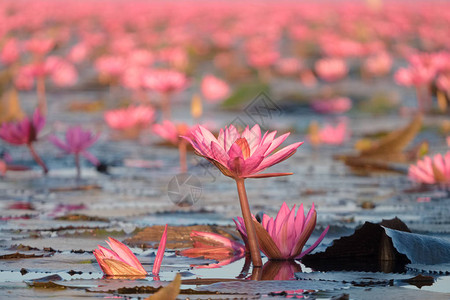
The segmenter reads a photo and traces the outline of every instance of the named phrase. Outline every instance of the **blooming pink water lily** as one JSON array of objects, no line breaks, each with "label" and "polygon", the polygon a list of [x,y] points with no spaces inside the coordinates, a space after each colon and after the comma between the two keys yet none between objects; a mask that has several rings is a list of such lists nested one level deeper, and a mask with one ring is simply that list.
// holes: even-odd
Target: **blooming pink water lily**
[{"label": "blooming pink water lily", "polygon": [[430,184],[450,184],[450,152],[448,152],[444,155],[440,154],[436,154],[434,157],[426,156],[421,160],[418,160],[416,164],[409,167],[408,175],[410,179],[416,182]]},{"label": "blooming pink water lily", "polygon": [[290,133],[284,134],[275,139],[276,131],[266,132],[262,137],[259,125],[255,125],[251,129],[247,126],[241,135],[233,125],[221,129],[217,138],[207,129],[200,125],[192,132],[193,137],[183,137],[189,141],[196,151],[198,155],[205,157],[211,162],[225,175],[235,179],[240,178],[259,178],[290,175],[293,173],[260,173],[269,167],[284,161],[295,153],[297,148],[303,144],[303,142],[297,142],[286,147],[272,154],[286,139]]},{"label": "blooming pink water lily", "polygon": [[164,94],[175,92],[185,88],[187,84],[187,80],[186,76],[182,73],[174,70],[166,69],[162,69],[158,70],[152,70],[147,72],[144,76],[143,80],[144,86],[151,90]]},{"label": "blooming pink water lily", "polygon": [[106,241],[109,246],[110,246],[111,250],[104,247],[98,245],[98,249],[95,249],[93,253],[97,261],[105,275],[112,276],[132,276],[147,275],[147,273],[140,262],[128,247],[124,244],[113,238],[109,237],[109,241]]},{"label": "blooming pink water lily", "polygon": [[[315,243],[310,247],[302,252],[302,250],[316,226],[317,213],[315,209],[314,202],[306,217],[304,214],[303,204],[301,204],[296,215],[295,206],[290,210],[284,201],[275,219],[264,214],[261,224],[254,220],[257,235],[262,252],[270,259],[276,260],[299,259],[314,250],[320,243],[328,232],[329,226],[325,229]],[[243,218],[238,217],[235,221],[237,229],[245,241],[247,240],[247,233],[245,229]]]}]

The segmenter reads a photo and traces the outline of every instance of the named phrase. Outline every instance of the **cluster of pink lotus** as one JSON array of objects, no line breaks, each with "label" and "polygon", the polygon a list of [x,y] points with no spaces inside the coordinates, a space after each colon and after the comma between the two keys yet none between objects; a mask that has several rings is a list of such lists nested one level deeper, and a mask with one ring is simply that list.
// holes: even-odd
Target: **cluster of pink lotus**
[{"label": "cluster of pink lotus", "polygon": [[[46,91],[50,84],[59,88],[85,83],[93,71],[97,77],[96,83],[109,87],[111,106],[118,102],[116,90],[128,92],[129,103],[128,107],[108,110],[103,114],[106,124],[121,137],[137,138],[143,130],[151,131],[179,148],[181,171],[187,171],[186,149],[189,144],[203,157],[236,182],[243,218],[238,218],[236,225],[244,241],[244,245],[211,234],[199,233],[193,235],[215,241],[217,248],[197,242],[197,249],[185,252],[190,255],[212,251],[218,253],[250,254],[254,267],[262,267],[261,250],[269,259],[280,260],[299,259],[314,249],[324,238],[328,227],[312,246],[303,250],[316,225],[317,213],[313,205],[305,217],[302,204],[297,212],[283,204],[276,219],[264,215],[261,225],[252,215],[244,183],[246,179],[285,176],[293,173],[263,173],[266,169],[287,159],[294,154],[303,142],[297,142],[276,151],[288,137],[289,133],[276,137],[277,131],[262,133],[259,125],[240,131],[232,125],[221,129],[217,137],[204,126],[172,121],[172,98],[191,99],[179,94],[189,88],[198,93],[192,100],[192,113],[195,120],[200,117],[202,109],[200,97],[210,102],[220,102],[231,94],[233,86],[255,74],[256,79],[269,85],[275,76],[291,78],[308,87],[320,83],[332,90],[336,83],[358,72],[365,81],[391,75],[394,58],[407,60],[410,66],[396,70],[394,77],[398,84],[416,87],[419,109],[425,112],[431,110],[434,94],[441,111],[448,111],[450,91],[450,30],[448,23],[450,4],[442,1],[416,2],[392,1],[375,8],[363,2],[349,1],[310,3],[288,1],[274,2],[202,1],[193,5],[188,1],[65,1],[63,6],[56,0],[25,1],[5,0],[0,3],[0,62],[3,74],[0,84],[10,89],[37,90],[37,107],[32,116],[0,124],[0,138],[10,144],[26,146],[45,174],[49,170],[33,146],[45,124],[48,111]],[[111,250],[101,247],[94,253],[105,275],[144,275],[148,273],[129,249],[118,241],[109,239]],[[80,156],[96,165],[101,162],[87,150],[99,139],[99,135],[75,125],[67,129],[64,141],[53,135],[47,139],[66,154],[74,155],[77,173],[80,177]],[[409,176],[416,182],[450,185],[450,153],[425,158],[410,167]],[[344,118],[335,127],[328,123],[311,132],[309,138],[312,143],[342,144],[348,137],[347,122]],[[311,102],[312,109],[322,114],[343,114],[352,108],[352,101],[348,97],[332,94]],[[167,234],[167,225],[154,264],[153,274],[157,277],[163,256]],[[10,159],[0,156],[0,174],[21,168],[10,163]],[[160,110],[164,116],[160,123],[155,124]]]}]

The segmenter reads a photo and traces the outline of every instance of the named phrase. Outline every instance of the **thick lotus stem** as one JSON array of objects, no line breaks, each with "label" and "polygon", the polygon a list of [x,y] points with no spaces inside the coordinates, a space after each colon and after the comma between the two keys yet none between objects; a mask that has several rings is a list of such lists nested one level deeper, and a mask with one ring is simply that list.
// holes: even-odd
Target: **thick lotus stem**
[{"label": "thick lotus stem", "polygon": [[32,144],[31,143],[27,145],[32,156],[35,161],[42,167],[44,175],[48,173],[48,169],[44,162],[37,153],[34,148]]},{"label": "thick lotus stem", "polygon": [[244,182],[244,178],[237,178],[236,181],[240,203],[242,213],[246,229],[250,253],[254,269],[255,268],[262,267],[262,263],[260,251],[255,229],[252,219],[252,217],[248,201]]},{"label": "thick lotus stem", "polygon": [[179,155],[180,169],[181,173],[186,173],[187,171],[187,164],[186,159],[187,153],[186,155],[187,149],[187,141],[183,139],[179,141],[178,145]]}]

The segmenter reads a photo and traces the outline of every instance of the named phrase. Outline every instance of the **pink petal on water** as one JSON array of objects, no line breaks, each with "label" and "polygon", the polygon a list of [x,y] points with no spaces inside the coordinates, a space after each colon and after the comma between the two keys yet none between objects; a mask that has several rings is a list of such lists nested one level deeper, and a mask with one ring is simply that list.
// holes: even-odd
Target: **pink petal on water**
[{"label": "pink petal on water", "polygon": [[327,226],[327,227],[322,233],[313,245],[301,253],[299,256],[295,257],[295,259],[299,259],[303,257],[313,251],[322,241],[327,233],[329,229],[329,226]]}]

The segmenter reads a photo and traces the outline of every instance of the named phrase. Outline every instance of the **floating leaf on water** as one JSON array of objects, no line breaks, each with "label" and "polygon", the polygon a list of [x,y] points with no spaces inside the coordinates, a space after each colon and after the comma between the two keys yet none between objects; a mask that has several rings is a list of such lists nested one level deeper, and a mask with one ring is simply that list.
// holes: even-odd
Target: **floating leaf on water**
[{"label": "floating leaf on water", "polygon": [[416,264],[425,264],[430,265],[446,263],[450,263],[450,241],[440,238],[395,230],[383,227],[386,233],[392,240],[393,245],[397,251],[407,256],[411,263]]},{"label": "floating leaf on water", "polygon": [[199,287],[195,290],[200,291],[207,291],[223,293],[247,294],[251,295],[262,294],[267,294],[273,292],[287,291],[302,290],[307,291],[311,290],[320,291],[340,289],[350,286],[347,284],[335,282],[317,281],[307,281],[291,280],[285,281],[281,280],[271,281],[242,281],[235,281],[221,282]]},{"label": "floating leaf on water", "polygon": [[[357,285],[384,285],[394,281],[395,280],[402,280],[406,281],[411,279],[414,277],[409,274],[387,273],[377,272],[319,272],[305,273],[301,272],[295,274],[296,278],[300,280],[309,280],[330,281],[347,283],[351,283]],[[431,277],[433,280],[435,279]]]},{"label": "floating leaf on water", "polygon": [[32,287],[39,288],[65,288],[54,283],[56,281],[61,281],[62,277],[56,274],[53,275],[51,275],[31,280],[29,280],[25,281],[26,284]]},{"label": "floating leaf on water", "polygon": [[332,245],[323,252],[307,255],[302,260],[306,265],[316,270],[328,271],[331,270],[346,270],[377,271],[389,272],[396,271],[402,271],[405,264],[409,262],[408,258],[404,255],[400,253],[392,246],[392,242],[386,234],[382,225],[406,231],[409,231],[406,225],[396,218],[391,220],[385,220],[379,224],[365,222],[363,226],[355,231],[353,235],[344,237],[334,240]]}]

